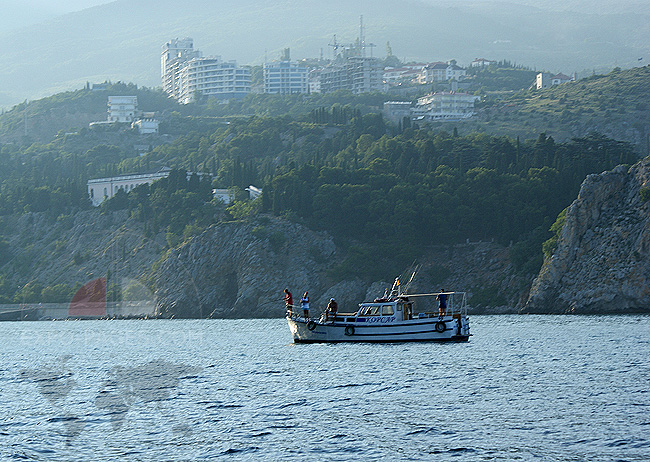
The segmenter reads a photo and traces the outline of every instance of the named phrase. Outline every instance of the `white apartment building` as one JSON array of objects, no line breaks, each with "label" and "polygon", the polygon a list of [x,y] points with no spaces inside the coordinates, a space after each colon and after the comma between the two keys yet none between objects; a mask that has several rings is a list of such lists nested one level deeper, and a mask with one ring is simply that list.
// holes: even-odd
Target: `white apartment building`
[{"label": "white apartment building", "polygon": [[419,98],[415,107],[411,109],[412,120],[417,121],[459,120],[468,118],[474,115],[474,110],[475,102],[480,101],[480,97],[465,93],[453,92],[442,92],[435,93]]},{"label": "white apartment building", "polygon": [[250,69],[246,68],[238,68],[235,61],[223,62],[219,56],[203,58],[200,51],[193,49],[193,42],[191,38],[172,40],[163,45],[161,57],[161,75],[163,90],[169,95],[180,102],[186,104],[192,101],[197,93],[204,96],[228,99],[243,96],[251,91]]},{"label": "white apartment building", "polygon": [[233,189],[213,189],[212,192],[215,199],[222,202],[227,205],[231,204],[235,198]]},{"label": "white apartment building", "polygon": [[178,101],[184,104],[192,102],[197,92],[204,96],[225,99],[242,97],[251,92],[251,85],[250,68],[238,68],[235,61],[223,62],[220,56],[204,58],[195,58],[184,63],[179,73],[179,92]]},{"label": "white apartment building", "polygon": [[320,72],[320,89],[322,93],[328,93],[343,89],[352,91],[355,94],[384,90],[383,75],[383,68],[379,59],[370,57],[353,56],[347,58],[344,63],[325,67]]},{"label": "white apartment building", "polygon": [[347,59],[346,68],[349,74],[351,89],[354,94],[358,94],[376,91],[384,91],[383,76],[383,67],[379,58],[353,56]]},{"label": "white apartment building", "polygon": [[108,96],[108,122],[132,123],[134,120],[137,107],[137,96]]},{"label": "white apartment building", "polygon": [[103,201],[112,197],[121,189],[127,192],[142,184],[151,183],[156,180],[169,176],[171,169],[167,167],[162,167],[161,169],[148,173],[123,175],[113,177],[88,180],[87,184],[88,194],[94,207],[99,206]]},{"label": "white apartment building", "polygon": [[197,58],[201,57],[201,52],[193,50],[193,40],[189,38],[173,39],[163,45],[161,56],[161,65],[162,87],[165,92],[176,99],[178,99],[180,87],[178,80],[180,70],[183,64],[191,59]]},{"label": "white apartment building", "polygon": [[272,94],[285,94],[308,93],[309,89],[308,69],[295,63],[288,61],[280,61],[276,62],[265,63],[263,67],[264,81],[264,92]]},{"label": "white apartment building", "polygon": [[328,93],[343,89],[347,90],[351,89],[350,79],[347,70],[341,65],[331,65],[320,70],[320,78],[319,85],[321,93]]}]

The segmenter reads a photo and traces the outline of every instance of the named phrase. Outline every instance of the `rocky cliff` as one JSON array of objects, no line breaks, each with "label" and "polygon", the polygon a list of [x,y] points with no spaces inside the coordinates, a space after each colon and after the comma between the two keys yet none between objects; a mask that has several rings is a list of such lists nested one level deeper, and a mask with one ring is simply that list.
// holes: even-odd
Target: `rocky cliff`
[{"label": "rocky cliff", "polygon": [[[284,314],[283,289],[289,287],[297,303],[305,289],[310,293],[312,313],[318,316],[331,297],[337,298],[341,311],[354,311],[358,303],[375,298],[391,287],[394,276],[410,277],[407,268],[395,267],[385,281],[364,281],[352,275],[346,279],[333,279],[330,270],[343,261],[345,254],[327,233],[312,231],[302,225],[272,216],[261,216],[253,221],[217,223],[173,249],[165,251],[167,243],[163,232],[153,235],[144,232],[143,224],[131,219],[126,211],[103,214],[98,209],[50,218],[42,212],[0,219],[0,230],[9,243],[9,259],[0,262],[0,270],[7,275],[12,286],[21,287],[27,282],[39,284],[44,287],[59,284],[78,287],[97,277],[108,277],[112,300],[116,290],[120,290],[125,300],[155,301],[158,312],[167,317],[279,317]],[[416,260],[420,267],[409,292],[432,293],[440,289],[466,291],[473,313],[513,313],[522,293],[527,293],[530,280],[517,276],[510,261],[508,249],[490,242],[469,242],[461,245],[431,247]],[[155,287],[155,295],[148,290]]]},{"label": "rocky cliff", "polygon": [[323,294],[327,287],[326,269],[336,258],[335,244],[326,234],[311,232],[302,226],[275,218],[263,217],[257,221],[248,223],[233,222],[214,225],[178,248],[171,251],[155,274],[157,305],[162,315],[182,317],[278,317],[284,314],[283,288],[291,288],[296,305],[305,289],[313,294],[311,300],[313,307],[323,303],[317,299],[317,294]]},{"label": "rocky cliff", "polygon": [[609,172],[588,176],[583,183],[578,197],[567,210],[565,223],[560,236],[557,247],[551,258],[546,260],[538,276],[533,283],[528,300],[521,311],[529,313],[579,313],[583,314],[612,313],[650,312],[650,205],[646,200],[646,188],[650,187],[650,157],[629,168],[620,166]]},{"label": "rocky cliff", "polygon": [[[252,223],[238,222],[216,224],[170,253],[155,272],[156,298],[159,312],[165,316],[188,317],[281,317],[284,313],[282,291],[286,286],[292,291],[296,305],[304,290],[309,290],[313,315],[322,312],[330,297],[337,298],[340,311],[354,311],[358,303],[380,296],[393,281],[366,282],[355,278],[337,282],[331,279],[328,271],[344,257],[327,234],[314,232],[300,225],[277,218],[262,217]],[[493,296],[484,296],[473,312],[513,312],[522,291],[529,287],[514,272],[508,258],[508,250],[492,243],[470,243],[458,246],[434,248],[420,258],[421,267],[410,292],[437,292],[442,286],[447,290],[468,291],[471,298],[473,290],[489,288]],[[494,295],[499,293],[511,294],[511,298]]]}]

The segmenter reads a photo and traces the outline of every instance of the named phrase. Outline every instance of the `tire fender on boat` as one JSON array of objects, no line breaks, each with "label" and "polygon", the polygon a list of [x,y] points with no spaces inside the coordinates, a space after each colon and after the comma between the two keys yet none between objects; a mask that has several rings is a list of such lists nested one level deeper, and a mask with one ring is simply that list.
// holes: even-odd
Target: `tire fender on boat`
[{"label": "tire fender on boat", "polygon": [[313,331],[315,329],[316,325],[316,324],[313,320],[309,320],[311,321],[308,321],[307,326],[306,326],[308,330]]},{"label": "tire fender on boat", "polygon": [[345,327],[345,334],[346,336],[350,336],[354,335],[355,331],[355,330],[354,326],[350,325],[349,325]]},{"label": "tire fender on boat", "polygon": [[439,321],[435,324],[435,328],[436,332],[441,333],[445,331],[446,329],[446,325],[444,321]]}]

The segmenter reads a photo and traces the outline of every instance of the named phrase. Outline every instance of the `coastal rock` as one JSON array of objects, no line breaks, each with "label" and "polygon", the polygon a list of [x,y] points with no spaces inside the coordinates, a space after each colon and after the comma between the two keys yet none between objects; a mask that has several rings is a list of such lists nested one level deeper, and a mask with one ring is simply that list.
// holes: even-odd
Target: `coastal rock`
[{"label": "coastal rock", "polygon": [[611,171],[600,174],[589,175],[582,184],[578,197],[567,210],[565,223],[558,241],[557,248],[551,257],[546,259],[538,276],[533,282],[527,302],[521,311],[528,313],[574,313],[579,314],[648,312],[650,308],[650,223],[649,204],[643,200],[641,190],[650,187],[650,158],[646,158],[630,168],[620,166]]},{"label": "coastal rock", "polygon": [[157,307],[160,313],[167,316],[186,317],[276,317],[284,315],[283,289],[288,288],[292,291],[295,306],[299,306],[299,300],[305,290],[316,296],[326,292],[328,285],[325,273],[336,257],[334,243],[328,235],[311,231],[300,225],[276,218],[264,217],[256,221],[248,223],[233,222],[214,225],[178,248],[171,251],[155,274]]}]

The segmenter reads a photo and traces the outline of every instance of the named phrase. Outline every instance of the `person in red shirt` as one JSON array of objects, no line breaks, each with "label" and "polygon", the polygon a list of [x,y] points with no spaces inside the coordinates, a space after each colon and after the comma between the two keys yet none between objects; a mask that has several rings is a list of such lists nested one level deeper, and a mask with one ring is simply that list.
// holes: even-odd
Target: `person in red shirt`
[{"label": "person in red shirt", "polygon": [[285,295],[284,298],[286,306],[287,311],[287,315],[291,317],[292,313],[293,301],[291,292],[286,287],[284,291]]}]

